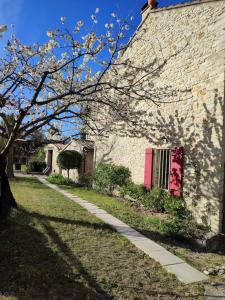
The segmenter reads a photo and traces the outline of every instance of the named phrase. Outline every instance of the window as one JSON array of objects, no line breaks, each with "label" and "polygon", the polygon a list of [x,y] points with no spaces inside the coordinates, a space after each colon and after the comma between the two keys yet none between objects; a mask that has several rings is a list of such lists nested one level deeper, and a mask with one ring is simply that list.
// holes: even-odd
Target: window
[{"label": "window", "polygon": [[170,165],[171,153],[170,149],[153,149],[153,159],[152,178],[152,186],[154,187],[158,187],[169,190],[170,174]]}]

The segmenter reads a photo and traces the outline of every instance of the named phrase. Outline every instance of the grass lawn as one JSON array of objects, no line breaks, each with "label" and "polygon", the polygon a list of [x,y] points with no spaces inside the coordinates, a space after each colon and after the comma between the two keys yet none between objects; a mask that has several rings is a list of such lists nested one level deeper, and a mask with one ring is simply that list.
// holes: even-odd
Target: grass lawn
[{"label": "grass lawn", "polygon": [[[202,284],[185,285],[181,283],[172,275],[163,270],[159,265],[133,246],[110,227],[89,213],[81,207],[58,193],[46,187],[34,179],[23,179],[14,180],[11,184],[15,196],[19,205],[19,210],[13,212],[7,223],[0,225],[0,291],[4,296],[0,298],[9,300],[16,299],[21,300],[36,299],[40,300],[63,299],[165,299],[203,299],[203,288]],[[73,191],[92,198],[94,194],[80,190]],[[112,206],[112,211],[117,208]]]},{"label": "grass lawn", "polygon": [[[173,240],[165,235],[160,229],[160,218],[154,216],[150,216],[143,212],[137,210],[129,201],[123,200],[122,201],[114,197],[109,197],[92,190],[87,190],[83,188],[63,187],[72,193],[95,204],[99,207],[118,218],[145,235],[161,244],[173,253],[184,259],[191,264],[200,270],[203,271],[208,268],[218,266],[225,266],[225,254],[220,254],[208,252],[201,249],[197,249],[190,245],[184,242],[180,242]],[[222,276],[212,277],[214,281],[225,282],[225,275]]]}]

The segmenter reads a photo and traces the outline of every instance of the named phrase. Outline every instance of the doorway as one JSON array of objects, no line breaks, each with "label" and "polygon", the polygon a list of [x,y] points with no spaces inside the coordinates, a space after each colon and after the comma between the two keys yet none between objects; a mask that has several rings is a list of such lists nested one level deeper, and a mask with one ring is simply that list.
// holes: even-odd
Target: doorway
[{"label": "doorway", "polygon": [[52,171],[52,167],[53,157],[53,150],[48,150],[47,161],[47,165],[50,169],[50,173]]}]

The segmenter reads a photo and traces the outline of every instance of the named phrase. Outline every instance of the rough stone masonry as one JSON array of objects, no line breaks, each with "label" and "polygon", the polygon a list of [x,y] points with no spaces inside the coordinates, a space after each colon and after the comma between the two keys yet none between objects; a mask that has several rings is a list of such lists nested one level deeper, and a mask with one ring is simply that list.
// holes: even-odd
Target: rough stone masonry
[{"label": "rough stone masonry", "polygon": [[225,70],[224,66],[225,56],[225,0],[203,0],[162,8],[151,9],[147,7],[142,13],[142,21],[122,59],[128,58],[138,66],[148,63],[160,64],[166,60],[166,64],[153,76],[149,86],[155,93],[155,99],[159,102],[158,106],[148,99],[133,107],[133,109],[143,110],[144,114],[136,117],[143,120],[142,132],[137,128],[138,134],[129,134],[120,134],[119,130],[109,134],[108,138],[102,138],[95,141],[96,162],[101,161],[111,162],[128,167],[132,173],[132,179],[137,183],[143,183],[144,174],[145,152],[146,147],[163,148],[168,148],[172,146],[183,146],[185,151],[183,182],[183,193],[188,204],[198,222],[209,225],[216,234],[222,230],[223,215],[225,146],[224,136],[224,108],[225,80],[224,76]]}]

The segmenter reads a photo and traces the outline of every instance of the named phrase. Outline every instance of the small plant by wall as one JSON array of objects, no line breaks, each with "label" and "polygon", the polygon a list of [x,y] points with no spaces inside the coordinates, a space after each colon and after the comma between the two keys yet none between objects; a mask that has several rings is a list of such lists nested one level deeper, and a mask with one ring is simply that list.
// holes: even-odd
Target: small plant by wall
[{"label": "small plant by wall", "polygon": [[186,203],[183,197],[177,197],[170,195],[167,191],[160,188],[154,188],[149,192],[147,192],[144,186],[135,184],[132,182],[130,182],[124,186],[120,187],[120,196],[124,198],[128,196],[134,200],[140,205],[155,212],[166,213],[168,217],[161,224],[161,230],[170,236],[182,238],[198,238],[206,233],[210,229],[199,225],[196,223],[186,205]]},{"label": "small plant by wall", "polygon": [[131,181],[130,181],[125,185],[124,185],[119,189],[119,193],[121,197],[125,198],[127,196],[132,199],[138,202],[143,204],[144,203],[144,199],[146,196],[147,192],[145,186],[140,184],[135,184]]},{"label": "small plant by wall", "polygon": [[82,184],[80,185],[84,185],[87,189],[91,189],[93,185],[94,177],[94,172],[90,171],[91,172],[87,172],[85,173],[80,176],[79,181]]},{"label": "small plant by wall", "polygon": [[130,179],[131,175],[131,173],[129,169],[123,166],[117,166],[113,164],[111,164],[99,163],[96,169],[95,176],[95,188],[98,190],[102,192],[106,192],[110,194],[113,194],[114,190],[119,187],[126,185]]},{"label": "small plant by wall", "polygon": [[75,183],[70,179],[65,177],[60,174],[54,173],[53,173],[48,176],[48,181],[53,184],[64,185],[72,185]]}]

